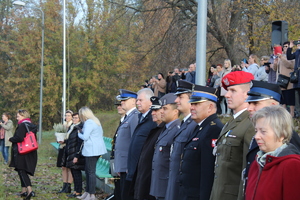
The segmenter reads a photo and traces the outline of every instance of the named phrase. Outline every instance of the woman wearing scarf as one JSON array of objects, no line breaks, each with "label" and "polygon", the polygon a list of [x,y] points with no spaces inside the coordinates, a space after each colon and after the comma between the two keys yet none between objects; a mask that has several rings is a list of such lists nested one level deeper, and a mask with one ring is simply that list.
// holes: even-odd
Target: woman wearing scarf
[{"label": "woman wearing scarf", "polygon": [[32,196],[35,196],[31,186],[31,181],[28,175],[29,175],[33,176],[36,168],[37,162],[37,152],[36,150],[26,154],[21,155],[18,151],[18,147],[17,143],[22,142],[27,132],[27,128],[31,131],[36,135],[37,129],[36,125],[32,124],[30,119],[30,115],[27,110],[18,110],[17,115],[18,125],[15,132],[13,137],[9,138],[9,141],[12,142],[12,145],[11,162],[9,166],[10,167],[14,167],[18,174],[19,175],[22,189],[22,191],[20,195],[24,197],[25,200],[29,200]]},{"label": "woman wearing scarf", "polygon": [[256,112],[253,117],[256,133],[255,138],[260,150],[257,154],[256,161],[251,164],[248,179],[245,196],[247,200],[259,200],[263,199],[282,200],[282,199],[289,200],[299,199],[299,191],[298,191],[300,176],[300,154],[296,147],[289,143],[292,135],[293,125],[293,121],[291,116],[282,106],[269,106],[271,107],[266,107]]},{"label": "woman wearing scarf", "polygon": [[2,116],[2,122],[0,122],[1,127],[0,130],[0,146],[2,154],[4,159],[4,163],[6,164],[8,163],[9,153],[9,147],[11,146],[11,142],[9,140],[7,140],[13,136],[13,122],[10,120],[11,116],[7,113],[3,113]]}]

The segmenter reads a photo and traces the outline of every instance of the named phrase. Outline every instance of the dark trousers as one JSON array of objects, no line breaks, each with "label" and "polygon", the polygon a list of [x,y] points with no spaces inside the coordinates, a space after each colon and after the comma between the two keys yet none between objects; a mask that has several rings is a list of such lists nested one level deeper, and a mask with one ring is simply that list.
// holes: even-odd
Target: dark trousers
[{"label": "dark trousers", "polygon": [[88,192],[90,194],[95,194],[96,180],[96,164],[99,157],[100,156],[94,156],[90,157],[85,157],[85,164],[86,182],[86,192]]},{"label": "dark trousers", "polygon": [[71,172],[73,177],[74,183],[74,191],[76,191],[78,193],[82,193],[82,175],[81,170],[77,169],[72,169],[71,167]]},{"label": "dark trousers", "polygon": [[120,175],[120,182],[121,196],[122,200],[132,200],[134,199],[132,195],[130,195],[131,183],[131,181],[126,180],[127,173],[123,172],[121,172]]},{"label": "dark trousers", "polygon": [[25,170],[20,169],[16,170],[18,171],[18,173],[21,183],[21,187],[26,187],[31,186],[31,182],[29,177]]},{"label": "dark trousers", "polygon": [[114,199],[117,200],[122,200],[121,198],[121,194],[120,181],[119,177],[115,177],[114,182],[115,187],[114,190]]}]

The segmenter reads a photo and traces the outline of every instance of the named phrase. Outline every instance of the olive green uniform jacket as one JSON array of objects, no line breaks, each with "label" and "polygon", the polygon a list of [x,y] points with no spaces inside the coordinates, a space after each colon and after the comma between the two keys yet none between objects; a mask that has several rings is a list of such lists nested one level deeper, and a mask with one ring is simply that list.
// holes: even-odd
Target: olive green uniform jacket
[{"label": "olive green uniform jacket", "polygon": [[211,193],[210,200],[229,200],[244,199],[241,195],[242,191],[239,192],[239,188],[241,180],[241,175],[242,171],[246,165],[246,156],[248,152],[250,143],[252,138],[255,134],[254,127],[249,117],[249,112],[246,110],[237,117],[232,121],[229,121],[223,128],[217,141],[217,147],[213,150],[216,155],[215,168],[215,174],[213,187]]}]

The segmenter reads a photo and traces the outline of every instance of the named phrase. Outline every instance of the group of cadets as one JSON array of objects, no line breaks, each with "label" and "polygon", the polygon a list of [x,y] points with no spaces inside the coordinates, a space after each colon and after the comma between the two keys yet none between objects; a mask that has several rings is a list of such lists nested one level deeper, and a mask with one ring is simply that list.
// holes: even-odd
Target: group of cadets
[{"label": "group of cadets", "polygon": [[[281,91],[278,85],[256,81],[251,73],[240,71],[236,71],[228,74],[222,78],[222,85],[228,91],[225,95],[228,101],[228,107],[233,110],[233,115],[224,126],[217,115],[218,91],[214,88],[197,85],[181,80],[177,82],[177,93],[168,93],[160,98],[153,96],[152,90],[148,88],[141,89],[137,93],[120,88],[120,94],[116,97],[118,113],[122,116],[113,141],[112,172],[116,176],[114,198],[118,200],[154,200],[158,199],[173,200],[227,200],[244,199],[244,191],[247,181],[248,169],[259,149],[253,137],[255,133],[254,127],[251,121],[251,115],[256,111],[266,106],[278,105],[281,97]],[[300,149],[300,139],[295,131],[290,142]],[[178,119],[181,113],[183,120]]]}]

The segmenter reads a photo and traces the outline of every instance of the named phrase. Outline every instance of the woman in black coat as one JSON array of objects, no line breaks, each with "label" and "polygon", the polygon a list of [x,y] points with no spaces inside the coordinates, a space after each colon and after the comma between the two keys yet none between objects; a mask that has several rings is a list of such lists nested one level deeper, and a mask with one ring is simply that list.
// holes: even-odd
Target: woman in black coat
[{"label": "woman in black coat", "polygon": [[65,150],[66,158],[65,163],[67,168],[70,168],[73,177],[74,183],[74,192],[66,196],[70,197],[74,197],[81,196],[82,190],[82,177],[81,170],[84,170],[85,166],[85,160],[84,156],[81,155],[81,151],[83,143],[83,139],[82,141],[78,136],[78,128],[82,129],[84,124],[80,121],[78,112],[72,115],[73,119],[73,123],[70,127],[68,131],[68,138],[69,139],[65,140],[66,144]]},{"label": "woman in black coat", "polygon": [[23,141],[25,136],[26,136],[27,130],[26,126],[27,126],[29,130],[36,134],[37,130],[37,127],[33,124],[31,122],[30,118],[30,114],[25,110],[18,110],[17,115],[18,125],[15,132],[13,137],[9,138],[9,141],[12,142],[11,162],[9,166],[10,167],[14,167],[16,171],[17,171],[20,178],[22,189],[22,191],[20,195],[23,196],[25,200],[29,200],[33,195],[34,197],[34,193],[32,190],[31,183],[30,179],[28,175],[29,175],[33,176],[36,168],[37,162],[37,152],[36,150],[29,153],[23,155],[19,154],[18,149],[17,143],[18,143]]}]

